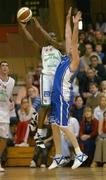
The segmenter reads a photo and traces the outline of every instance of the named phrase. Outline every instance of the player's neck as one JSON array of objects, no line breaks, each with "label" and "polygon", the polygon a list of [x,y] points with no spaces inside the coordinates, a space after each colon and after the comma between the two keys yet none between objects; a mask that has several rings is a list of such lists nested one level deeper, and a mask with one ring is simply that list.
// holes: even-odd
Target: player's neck
[{"label": "player's neck", "polygon": [[2,74],[1,72],[0,76],[0,80],[1,79],[4,81],[8,81],[9,76],[6,74]]}]

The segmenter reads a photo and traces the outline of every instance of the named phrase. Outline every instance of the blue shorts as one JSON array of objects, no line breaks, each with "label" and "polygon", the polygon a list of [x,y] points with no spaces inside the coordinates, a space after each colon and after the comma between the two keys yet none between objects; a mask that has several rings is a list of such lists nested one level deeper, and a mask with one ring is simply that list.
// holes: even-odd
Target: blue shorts
[{"label": "blue shorts", "polygon": [[71,100],[67,102],[64,100],[62,96],[58,97],[56,97],[56,96],[52,98],[51,103],[51,111],[50,120],[52,124],[55,123],[60,126],[68,126],[68,121],[70,114],[70,108],[73,103],[73,99],[71,97]]}]

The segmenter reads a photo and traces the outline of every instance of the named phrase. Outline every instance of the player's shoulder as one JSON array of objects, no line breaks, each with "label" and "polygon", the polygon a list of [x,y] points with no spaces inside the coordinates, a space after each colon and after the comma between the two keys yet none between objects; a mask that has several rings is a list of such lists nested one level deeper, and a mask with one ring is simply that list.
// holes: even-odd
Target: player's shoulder
[{"label": "player's shoulder", "polygon": [[15,81],[15,79],[13,77],[9,76],[9,80],[11,81]]},{"label": "player's shoulder", "polygon": [[9,77],[8,81],[13,84],[15,84],[15,79],[10,76]]}]

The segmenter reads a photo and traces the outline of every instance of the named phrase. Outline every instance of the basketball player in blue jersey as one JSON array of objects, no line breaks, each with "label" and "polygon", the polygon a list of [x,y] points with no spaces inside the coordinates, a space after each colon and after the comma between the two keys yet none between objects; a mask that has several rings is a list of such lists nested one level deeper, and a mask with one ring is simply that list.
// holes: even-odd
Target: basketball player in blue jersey
[{"label": "basketball player in blue jersey", "polygon": [[71,38],[70,20],[71,14],[71,7],[70,9],[67,16],[66,23],[66,30],[65,34],[66,42],[66,48],[67,56],[62,57],[62,60],[57,68],[54,79],[51,101],[51,118],[53,133],[54,141],[56,152],[56,154],[51,165],[50,164],[49,169],[52,169],[63,164],[65,161],[64,157],[61,154],[61,141],[60,134],[62,130],[65,135],[66,135],[73,145],[76,153],[75,160],[72,166],[72,170],[78,167],[87,159],[87,155],[86,155],[82,152],[81,151],[79,145],[75,136],[72,131],[71,133],[69,128],[68,125],[68,121],[69,117],[70,107],[73,103],[74,94],[73,93],[73,81],[76,76],[77,75],[80,63],[79,55],[78,50],[78,23],[81,17],[81,13],[77,11],[77,13],[73,18],[74,27],[72,37],[72,45],[70,40]]}]

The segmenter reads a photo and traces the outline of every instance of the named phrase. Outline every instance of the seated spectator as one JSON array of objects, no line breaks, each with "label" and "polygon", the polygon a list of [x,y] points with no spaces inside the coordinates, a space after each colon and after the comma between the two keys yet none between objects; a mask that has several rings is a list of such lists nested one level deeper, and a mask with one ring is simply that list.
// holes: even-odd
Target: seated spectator
[{"label": "seated spectator", "polygon": [[29,99],[25,97],[25,99],[24,97],[21,101],[21,106],[19,111],[18,109],[18,113],[19,121],[17,125],[16,136],[15,145],[18,146],[28,146],[28,139],[30,128],[29,128],[30,126],[29,125],[32,117],[35,112],[34,108],[33,108]]},{"label": "seated spectator", "polygon": [[[53,140],[52,133],[51,125],[49,123],[48,125],[48,120],[46,119],[44,123],[44,125],[42,131],[42,138],[41,136],[37,136],[37,138],[35,134],[35,152],[32,160],[30,164],[30,167],[41,167],[43,168],[48,167],[48,153],[53,144]],[[41,162],[39,165],[39,159],[41,155]]]},{"label": "seated spectator", "polygon": [[99,30],[96,30],[95,33],[95,38],[94,42],[95,44],[99,43],[103,45],[105,42],[105,40],[104,33]]},{"label": "seated spectator", "polygon": [[81,96],[76,96],[74,102],[73,106],[71,108],[71,116],[77,119],[80,124],[81,119],[82,121],[84,107],[83,102],[83,100]]},{"label": "seated spectator", "polygon": [[106,96],[100,96],[100,98],[99,103],[97,107],[95,107],[94,112],[94,116],[98,121],[99,119],[99,121],[103,119],[103,114],[105,110],[106,112]]},{"label": "seated spectator", "polygon": [[88,155],[87,166],[91,166],[90,165],[92,161],[95,149],[95,142],[97,134],[98,128],[98,122],[97,120],[93,118],[93,112],[91,108],[90,107],[86,107],[84,110],[84,115],[82,120],[80,124],[79,139],[79,143],[81,147],[82,151]]},{"label": "seated spectator", "polygon": [[36,96],[40,95],[39,94],[38,88],[33,85],[33,79],[32,75],[27,75],[26,78],[25,82],[25,86],[24,86],[21,88],[20,89],[17,95],[16,100],[16,110],[19,110],[21,102],[22,99],[27,96],[27,92],[28,88],[33,87],[36,93]]},{"label": "seated spectator", "polygon": [[100,64],[97,56],[93,55],[90,57],[91,64],[90,67],[95,69],[97,74],[101,79],[102,80],[106,80],[106,70],[103,64]]},{"label": "seated spectator", "polygon": [[98,134],[99,134],[97,139],[95,152],[94,155],[93,163],[92,163],[91,167],[97,167],[98,163],[102,163],[103,167],[106,168],[106,110],[103,114],[103,119],[99,121],[99,123]]},{"label": "seated spectator", "polygon": [[[65,133],[61,133],[61,137],[62,149],[62,154],[65,158],[66,159],[66,163],[68,163],[68,161],[70,161],[72,157],[72,152],[71,151],[72,145],[68,139],[64,134]],[[79,124],[77,119],[73,117],[70,117],[68,122],[68,126],[72,131],[75,135],[77,138],[79,135]]]},{"label": "seated spectator", "polygon": [[89,88],[90,83],[97,83],[99,86],[101,82],[101,78],[97,75],[96,74],[96,70],[93,68],[88,68],[86,72],[80,72],[78,73],[79,87],[80,94],[85,98],[86,98],[89,97],[89,94],[88,95],[87,97],[86,96],[88,92],[89,93]]},{"label": "seated spectator", "polygon": [[106,80],[105,80],[101,82],[100,90],[101,94],[101,95],[106,96]]},{"label": "seated spectator", "polygon": [[90,23],[88,25],[87,23],[86,32],[86,41],[89,42],[93,43],[94,39],[94,35],[95,33],[93,25]]},{"label": "seated spectator", "polygon": [[103,62],[105,58],[106,60],[105,53],[104,54],[103,49],[102,44],[98,44],[100,43],[96,44],[96,45],[95,49],[97,53],[102,61],[103,65],[104,63]]},{"label": "seated spectator", "polygon": [[106,26],[105,17],[103,13],[98,13],[96,17],[96,30],[98,30],[102,32],[106,33]]},{"label": "seated spectator", "polygon": [[85,53],[81,58],[82,61],[86,69],[89,67],[90,63],[90,57],[93,52],[93,44],[88,42],[88,43],[85,44]]},{"label": "seated spectator", "polygon": [[34,88],[32,87],[30,88],[28,88],[28,96],[31,100],[32,105],[34,109],[38,112],[40,109],[41,105],[41,101],[40,96],[36,96],[36,92]]},{"label": "seated spectator", "polygon": [[73,82],[73,88],[74,96],[78,96],[79,94],[79,87],[77,78],[75,78]]},{"label": "seated spectator", "polygon": [[78,47],[80,51],[80,56],[83,56],[85,53],[85,32],[83,31],[82,30],[79,34],[79,47]]},{"label": "seated spectator", "polygon": [[89,106],[94,110],[95,107],[98,106],[101,94],[100,93],[98,89],[98,85],[95,83],[90,83],[89,88],[89,92],[86,94],[83,93],[83,96],[86,97],[87,97],[86,104],[88,106]]}]

